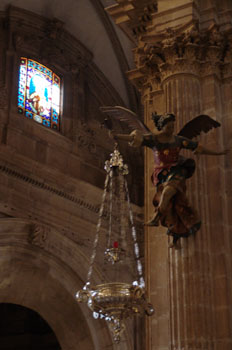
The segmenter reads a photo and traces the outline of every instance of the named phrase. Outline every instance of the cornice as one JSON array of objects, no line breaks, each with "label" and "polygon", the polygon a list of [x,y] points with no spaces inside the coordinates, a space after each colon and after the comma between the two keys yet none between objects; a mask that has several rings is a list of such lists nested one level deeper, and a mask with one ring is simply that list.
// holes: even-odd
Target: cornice
[{"label": "cornice", "polygon": [[[0,172],[8,176],[24,182],[30,185],[38,188],[43,191],[49,192],[53,195],[63,198],[63,199],[73,203],[81,209],[85,209],[90,214],[88,215],[98,214],[100,209],[99,204],[95,205],[91,203],[91,197],[89,201],[87,201],[84,199],[57,187],[53,185],[47,183],[43,180],[36,179],[34,176],[30,176],[26,174],[22,171],[16,170],[9,166],[0,162]],[[141,223],[141,208],[133,205],[135,212],[134,211],[135,217],[136,224]],[[107,210],[104,210],[102,218],[107,221],[109,214]],[[114,220],[117,221],[117,217],[114,217]]]},{"label": "cornice", "polygon": [[1,172],[8,175],[8,176],[16,178],[34,186],[41,189],[42,190],[50,192],[55,195],[63,198],[76,204],[80,207],[82,207],[92,212],[93,213],[98,213],[99,211],[99,207],[97,207],[74,195],[70,194],[63,190],[61,190],[54,186],[46,184],[43,180],[39,181],[39,180],[24,174],[21,172],[15,170],[5,165],[0,163],[0,172]]},{"label": "cornice", "polygon": [[107,8],[106,9],[117,25],[119,25],[121,28],[130,39],[131,40],[136,43],[138,36],[145,33],[148,23],[150,23],[152,14],[157,11],[157,0],[117,0],[117,3]]},{"label": "cornice", "polygon": [[[145,35],[149,35],[149,33],[154,32],[158,32],[162,30],[161,28],[164,28],[173,27],[173,19],[175,22],[180,22],[182,23],[178,26],[183,26],[183,22],[185,22],[184,26],[187,26],[195,20],[191,17],[186,23],[186,21],[189,16],[186,19],[186,16],[180,15],[178,13],[189,8],[193,10],[199,11],[199,8],[195,2],[190,2],[192,3],[187,3],[177,7],[168,9],[163,11],[159,11],[152,14],[152,22],[151,24],[147,26],[147,30]],[[163,18],[167,18],[170,14],[170,18],[165,22],[163,22]],[[174,19],[173,18],[173,11],[175,11],[175,15]],[[161,22],[159,22],[159,19],[161,19]]]}]

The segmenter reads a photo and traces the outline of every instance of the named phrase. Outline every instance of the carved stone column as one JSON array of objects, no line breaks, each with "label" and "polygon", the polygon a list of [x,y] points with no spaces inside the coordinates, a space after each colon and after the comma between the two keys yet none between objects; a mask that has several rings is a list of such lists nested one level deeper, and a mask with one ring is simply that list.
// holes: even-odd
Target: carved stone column
[{"label": "carved stone column", "polygon": [[[231,235],[231,221],[229,211],[231,200],[231,158],[202,158],[197,160],[197,170],[192,180],[188,181],[188,196],[191,202],[199,211],[202,221],[202,227],[196,236],[183,241],[181,251],[169,250],[164,228],[151,228],[145,230],[145,247],[147,287],[153,304],[157,311],[152,320],[147,320],[146,348],[150,350],[163,349],[230,349],[232,341],[230,329],[232,320],[231,299],[232,272],[231,255],[232,248]],[[133,32],[135,9],[139,14],[138,18],[143,18],[145,11],[136,7],[136,1],[119,1],[109,12],[138,46],[134,49],[136,69],[127,73],[129,78],[140,92],[144,107],[144,121],[152,130],[151,112],[163,113],[167,111],[175,114],[177,118],[177,131],[188,121],[201,113],[207,114],[223,123],[227,126],[212,132],[206,136],[201,136],[199,141],[213,149],[222,148],[232,132],[231,123],[232,118],[231,89],[231,25],[228,20],[229,11],[228,4],[221,13],[220,26],[215,25],[215,19],[218,15],[210,1],[204,3],[204,8],[200,1],[179,1],[175,9],[174,2],[169,2],[170,8],[165,7],[167,2],[158,1],[157,13],[150,14],[150,18],[140,33]],[[150,181],[153,165],[151,150],[145,150],[145,219],[149,218],[153,212],[152,199],[154,192]],[[199,22],[193,18],[201,18]],[[144,5],[148,1],[142,1]]]},{"label": "carved stone column", "polygon": [[[195,240],[192,236],[187,240],[181,241],[182,247],[181,251],[169,250],[168,257],[169,265],[169,269],[168,273],[169,277],[170,319],[170,336],[172,347],[178,349],[205,347],[208,340],[210,345],[208,349],[212,349],[212,343],[210,343],[210,339],[206,339],[208,331],[212,328],[212,323],[206,310],[210,310],[211,297],[205,299],[204,294],[204,290],[210,290],[209,278],[206,272],[209,267],[208,263],[206,234],[205,223],[208,221],[203,208],[207,208],[207,193],[205,164],[203,159],[196,159],[197,165],[197,169],[195,175],[188,183],[188,196],[192,205],[200,212],[200,217],[204,223]],[[189,44],[181,48],[180,56],[171,53],[170,47],[163,49],[170,51],[166,61],[173,61],[170,63],[165,63],[162,68],[162,84],[164,95],[164,101],[167,111],[173,112],[177,118],[177,131],[181,129],[185,123],[202,112],[201,86],[200,75],[200,64],[196,60],[197,53],[195,45]],[[190,152],[185,152],[185,155],[195,158]]]}]

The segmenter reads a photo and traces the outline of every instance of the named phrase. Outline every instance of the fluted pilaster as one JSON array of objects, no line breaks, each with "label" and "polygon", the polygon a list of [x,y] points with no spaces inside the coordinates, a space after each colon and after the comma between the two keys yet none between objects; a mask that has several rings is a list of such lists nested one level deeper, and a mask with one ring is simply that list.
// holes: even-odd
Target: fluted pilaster
[{"label": "fluted pilaster", "polygon": [[[204,156],[196,158],[197,168],[194,177],[188,181],[188,196],[191,203],[199,212],[202,222],[202,227],[196,236],[181,241],[182,250],[168,250],[167,245],[167,239],[164,228],[148,229],[146,233],[147,243],[148,286],[153,304],[157,307],[157,313],[150,325],[148,337],[148,349],[168,349],[171,343],[171,349],[226,349],[231,341],[226,330],[229,326],[229,312],[228,305],[223,312],[220,306],[226,307],[228,300],[223,293],[229,290],[225,274],[221,268],[217,275],[217,281],[224,283],[221,289],[215,281],[215,260],[219,254],[215,254],[217,242],[214,226],[218,227],[224,238],[228,235],[219,218],[220,211],[217,207],[216,200],[222,206],[226,201],[222,201],[220,193],[224,191],[223,172],[218,169],[224,165],[221,159],[210,161]],[[129,76],[141,92],[145,110],[145,121],[152,128],[150,116],[153,110],[159,113],[170,112],[177,116],[176,127],[178,132],[189,120],[202,113],[208,114],[221,121],[220,109],[222,104],[220,84],[226,79],[230,70],[228,61],[230,36],[228,32],[222,34],[216,26],[200,32],[197,22],[192,22],[188,29],[176,32],[172,30],[166,32],[166,36],[147,35],[140,41],[135,53],[137,65],[136,69],[128,73]],[[151,204],[154,191],[150,183],[150,175],[152,171],[152,157],[150,151],[146,151],[145,155],[146,167],[146,217],[150,216],[153,210]],[[222,148],[222,130],[217,130],[208,135],[199,137],[199,141],[205,145],[209,142],[214,149]],[[221,301],[217,300],[216,294],[219,289]],[[196,157],[188,152],[184,153],[189,156]],[[214,193],[216,187],[219,193]],[[221,218],[227,220],[224,214]]]},{"label": "fluted pilaster", "polygon": [[[211,335],[215,333],[211,309],[213,301],[209,291],[212,291],[212,275],[209,274],[210,268],[210,263],[209,254],[210,250],[208,232],[207,227],[209,222],[209,218],[207,210],[207,172],[204,159],[196,158],[197,168],[195,175],[188,183],[188,196],[192,205],[199,211],[202,222],[202,227],[195,237],[191,237],[187,240],[182,240],[182,249],[179,251],[173,250],[169,250],[169,261],[170,315],[171,345],[173,349],[180,349],[197,348],[212,349],[213,345],[213,339]],[[188,121],[201,113],[202,109],[201,90],[200,77],[192,74],[180,73],[171,76],[163,82],[164,96],[167,111],[173,112],[178,116],[177,121],[177,131]],[[193,157],[188,151],[186,155]]]},{"label": "fluted pilaster", "polygon": [[[181,241],[182,250],[169,250],[164,228],[153,228],[145,229],[146,262],[147,287],[156,312],[152,319],[147,321],[147,350],[183,350],[187,349],[228,350],[232,348],[232,238],[231,206],[232,202],[232,183],[231,156],[219,158],[201,156],[197,158],[197,169],[193,178],[188,181],[188,196],[192,204],[198,209],[202,222],[202,229],[194,236]],[[132,33],[136,12],[130,7],[122,6],[139,4],[135,1],[117,0],[118,5],[112,8],[120,10],[120,16],[115,11],[113,17],[120,21],[120,26],[132,39],[137,45],[134,51],[136,68],[128,72],[128,77],[140,92],[144,108],[144,120],[152,130],[151,112],[163,113],[172,111],[176,116],[176,125],[177,131],[187,122],[201,113],[207,114],[224,124],[220,128],[200,137],[198,141],[216,150],[227,146],[232,134],[232,105],[231,101],[232,79],[232,35],[231,14],[232,6],[230,1],[217,2],[210,0],[206,1],[190,0],[168,1],[157,0],[157,12],[150,13],[148,20],[143,26],[143,31]],[[145,150],[145,219],[149,218],[153,212],[152,199],[155,191],[151,184],[150,177],[153,167],[151,150]],[[142,12],[142,5],[148,4],[148,0],[140,0],[139,5]]]}]

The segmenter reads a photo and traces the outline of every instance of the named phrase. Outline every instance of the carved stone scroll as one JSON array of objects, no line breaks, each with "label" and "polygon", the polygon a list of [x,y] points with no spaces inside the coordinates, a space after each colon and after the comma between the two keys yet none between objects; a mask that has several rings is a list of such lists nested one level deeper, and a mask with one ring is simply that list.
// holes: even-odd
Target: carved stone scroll
[{"label": "carved stone scroll", "polygon": [[37,246],[41,248],[44,248],[46,244],[48,232],[48,229],[44,227],[37,224],[33,224],[31,228],[31,231],[29,231],[28,240],[29,243],[33,245]]}]

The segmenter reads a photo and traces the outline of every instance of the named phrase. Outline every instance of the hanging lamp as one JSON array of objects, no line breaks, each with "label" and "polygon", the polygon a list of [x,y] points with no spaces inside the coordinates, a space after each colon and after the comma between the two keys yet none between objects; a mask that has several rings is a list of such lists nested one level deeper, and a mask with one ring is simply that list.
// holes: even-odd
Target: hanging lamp
[{"label": "hanging lamp", "polygon": [[[128,167],[125,163],[115,143],[115,148],[109,160],[105,162],[106,177],[95,237],[91,259],[86,282],[82,290],[76,292],[76,298],[78,302],[85,302],[93,313],[93,317],[103,319],[108,323],[115,342],[119,344],[124,327],[124,320],[135,315],[146,315],[151,316],[154,312],[153,306],[147,301],[141,261],[140,262],[139,248],[129,195],[127,183],[125,177],[128,173]],[[98,285],[92,285],[91,280],[94,265],[99,244],[99,238],[104,232],[102,220],[103,216],[108,222],[105,238],[105,244],[104,251],[100,252],[104,259],[104,263],[108,264],[112,281],[107,281]],[[127,275],[125,280],[125,271],[129,269],[130,262],[133,265],[136,272],[136,279],[131,281]],[[128,247],[133,247],[133,255],[128,253]]]}]

